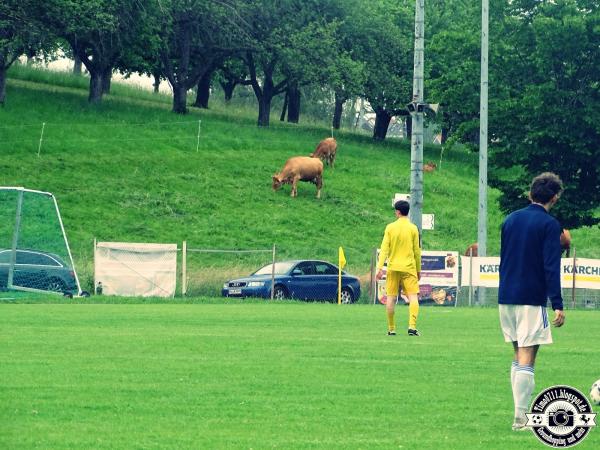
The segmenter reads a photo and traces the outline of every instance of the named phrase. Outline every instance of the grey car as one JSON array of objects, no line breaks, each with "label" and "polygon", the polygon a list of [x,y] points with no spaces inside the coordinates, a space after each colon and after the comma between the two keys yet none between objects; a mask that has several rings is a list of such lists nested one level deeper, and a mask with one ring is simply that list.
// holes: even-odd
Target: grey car
[{"label": "grey car", "polygon": [[[33,288],[41,290],[65,293],[77,293],[78,289],[76,278],[73,269],[60,257],[56,254],[34,250],[26,249],[16,249],[16,260],[13,275],[13,285],[17,287]],[[12,250],[10,249],[0,249],[0,288],[6,288],[8,280],[9,268]]]}]

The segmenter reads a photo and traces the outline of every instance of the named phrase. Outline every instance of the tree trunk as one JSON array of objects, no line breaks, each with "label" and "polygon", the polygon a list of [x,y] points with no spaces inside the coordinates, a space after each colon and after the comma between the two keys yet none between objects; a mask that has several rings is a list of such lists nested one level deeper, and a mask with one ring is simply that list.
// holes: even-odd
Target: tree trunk
[{"label": "tree trunk", "polygon": [[177,85],[173,85],[173,107],[172,112],[180,114],[187,114],[187,107],[186,103],[187,99],[187,89],[180,83],[175,84]]},{"label": "tree trunk", "polygon": [[109,68],[102,71],[102,93],[105,94],[110,94],[111,83],[112,73],[112,68]]},{"label": "tree trunk", "polygon": [[337,93],[335,95],[335,100],[334,113],[333,118],[332,125],[334,129],[338,130],[340,129],[342,112],[343,112],[343,105],[346,99]]},{"label": "tree trunk", "polygon": [[90,87],[88,101],[91,103],[100,103],[102,99],[103,92],[103,88],[102,77],[101,72],[95,70],[92,72],[90,72]]},{"label": "tree trunk", "polygon": [[272,97],[271,96],[263,95],[259,102],[259,108],[258,127],[268,127],[270,123],[270,113]]},{"label": "tree trunk", "polygon": [[378,108],[376,112],[376,118],[374,128],[373,139],[378,141],[382,141],[385,139],[392,116],[388,111],[384,109]]},{"label": "tree trunk", "polygon": [[406,117],[406,138],[410,141],[412,138],[412,117],[413,116],[409,115],[407,116]]},{"label": "tree trunk", "polygon": [[221,83],[222,88],[224,92],[224,97],[225,101],[227,104],[231,102],[234,90],[237,83],[233,81],[228,81],[224,83]]},{"label": "tree trunk", "polygon": [[301,100],[301,92],[297,86],[293,86],[287,89],[288,97],[288,123],[299,123]]},{"label": "tree trunk", "polygon": [[198,83],[197,88],[197,93],[195,102],[193,106],[205,109],[208,109],[208,104],[210,96],[210,87],[212,75],[213,72],[207,71],[201,78]]},{"label": "tree trunk", "polygon": [[4,64],[0,63],[0,106],[4,107],[5,102],[6,90],[6,69],[4,68]]},{"label": "tree trunk", "polygon": [[446,127],[442,127],[441,132],[441,144],[445,144],[448,138],[448,128]]},{"label": "tree trunk", "polygon": [[153,73],[154,82],[153,83],[153,92],[156,94],[158,94],[161,81],[160,74],[159,72],[154,72],[156,73]]},{"label": "tree trunk", "polygon": [[284,97],[284,101],[281,114],[280,116],[280,120],[281,122],[285,121],[285,119],[288,107],[288,102],[289,96],[287,90],[286,93]]},{"label": "tree trunk", "polygon": [[77,76],[81,76],[82,74],[82,62],[81,60],[75,52],[73,56],[74,57],[73,74]]}]

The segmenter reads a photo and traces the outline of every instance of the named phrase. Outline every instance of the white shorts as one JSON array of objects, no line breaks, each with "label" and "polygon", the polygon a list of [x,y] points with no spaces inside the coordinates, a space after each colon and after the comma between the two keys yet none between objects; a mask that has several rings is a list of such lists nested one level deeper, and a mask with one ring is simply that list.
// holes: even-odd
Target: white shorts
[{"label": "white shorts", "polygon": [[499,304],[500,323],[506,342],[517,342],[518,347],[526,347],[544,344],[552,344],[552,339],[550,325],[546,308],[542,306]]}]

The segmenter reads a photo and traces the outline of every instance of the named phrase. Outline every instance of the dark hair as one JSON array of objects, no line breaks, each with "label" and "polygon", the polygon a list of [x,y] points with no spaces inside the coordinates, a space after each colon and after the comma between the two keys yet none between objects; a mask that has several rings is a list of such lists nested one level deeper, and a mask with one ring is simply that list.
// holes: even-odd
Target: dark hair
[{"label": "dark hair", "polygon": [[530,197],[533,202],[544,204],[548,203],[555,195],[559,195],[563,189],[563,185],[559,176],[551,172],[544,172],[533,179],[530,189]]},{"label": "dark hair", "polygon": [[394,208],[397,210],[404,216],[407,216],[409,212],[410,208],[410,203],[404,200],[400,200],[396,202],[395,201]]}]

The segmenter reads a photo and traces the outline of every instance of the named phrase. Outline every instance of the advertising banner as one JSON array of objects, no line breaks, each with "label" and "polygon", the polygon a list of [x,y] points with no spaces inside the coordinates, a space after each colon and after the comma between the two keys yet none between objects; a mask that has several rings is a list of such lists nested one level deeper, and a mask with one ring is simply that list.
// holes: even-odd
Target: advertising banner
[{"label": "advertising banner", "polygon": [[[421,258],[421,280],[419,281],[420,291],[420,303],[425,304],[429,303],[448,306],[454,306],[456,299],[456,295],[459,275],[458,264],[458,252],[446,251],[423,251]],[[377,283],[377,300],[381,303],[385,303],[387,300],[385,289],[385,275],[384,278]],[[408,298],[401,294],[399,302],[403,301],[408,304]],[[384,266],[384,273],[388,267]]]},{"label": "advertising banner", "polygon": [[459,271],[458,262],[458,252],[442,251],[423,251],[421,258],[421,277],[420,284],[429,284],[433,286],[458,286]]},{"label": "advertising banner", "polygon": [[[594,259],[577,258],[574,265],[574,258],[561,258],[561,287],[566,288],[589,289],[596,289],[600,290],[600,260]],[[472,282],[473,286],[494,287],[499,287],[499,273],[500,257],[476,257],[470,258],[465,256],[461,256],[461,286],[469,286]]]},{"label": "advertising banner", "polygon": [[499,287],[499,273],[500,257],[471,257],[461,256],[461,265],[462,269],[461,274],[461,286],[470,286],[472,281],[473,286],[494,287]]},{"label": "advertising banner", "polygon": [[562,258],[561,263],[562,268],[561,285],[564,288],[573,288],[573,277],[575,277],[575,288],[600,290],[600,260],[596,259],[575,258],[575,265],[573,258]]}]

